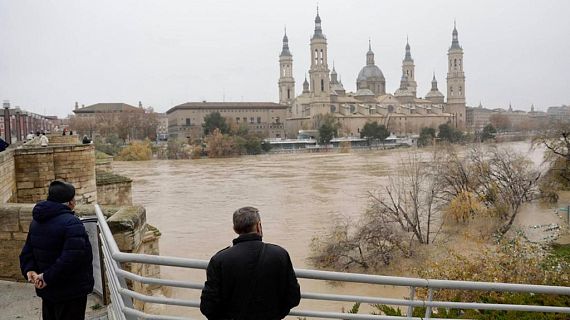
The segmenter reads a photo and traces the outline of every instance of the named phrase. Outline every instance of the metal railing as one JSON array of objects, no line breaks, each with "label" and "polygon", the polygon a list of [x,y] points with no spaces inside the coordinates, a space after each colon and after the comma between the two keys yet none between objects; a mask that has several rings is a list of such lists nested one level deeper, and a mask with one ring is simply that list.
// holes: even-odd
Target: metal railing
[{"label": "metal railing", "polygon": [[[432,300],[434,292],[439,289],[472,290],[495,292],[513,292],[570,295],[570,287],[501,283],[441,280],[386,276],[299,269],[294,269],[298,278],[307,279],[409,287],[409,297],[405,299],[384,298],[378,297],[301,292],[302,299],[344,302],[393,305],[406,309],[405,316],[370,315],[293,309],[289,316],[340,319],[440,319],[431,317],[433,308],[491,310],[517,311],[552,313],[562,313],[570,315],[570,307],[465,302],[437,301]],[[183,317],[148,314],[133,308],[133,300],[150,303],[198,308],[200,301],[150,296],[133,291],[127,287],[126,279],[144,284],[151,284],[179,288],[196,289],[201,290],[204,284],[185,281],[151,278],[138,275],[124,270],[119,263],[137,263],[164,266],[197,269],[206,269],[209,261],[183,258],[142,254],[124,253],[119,250],[100,207],[95,204],[95,209],[99,225],[104,264],[112,304],[108,307],[110,319],[156,319],[173,320],[190,319]],[[416,299],[416,288],[424,288],[428,290],[427,299]],[[423,317],[412,317],[413,310],[418,307],[426,309]]]}]

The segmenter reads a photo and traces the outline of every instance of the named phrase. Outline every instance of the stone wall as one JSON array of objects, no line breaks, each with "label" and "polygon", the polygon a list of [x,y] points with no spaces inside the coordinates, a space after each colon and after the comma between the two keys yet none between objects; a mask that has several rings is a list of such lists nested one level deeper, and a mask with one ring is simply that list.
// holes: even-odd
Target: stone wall
[{"label": "stone wall", "polygon": [[0,153],[0,204],[5,203],[11,201],[15,198],[16,190],[15,164],[14,157],[14,149],[10,148]]},{"label": "stone wall", "polygon": [[46,147],[37,147],[17,149],[15,151],[16,185],[17,191],[15,202],[22,203],[33,203],[47,198],[48,187],[50,182],[56,179],[60,179],[72,183],[76,189],[76,200],[80,203],[92,203],[97,201],[95,174],[95,168],[94,145],[53,145]]},{"label": "stone wall", "polygon": [[0,204],[0,279],[25,281],[20,272],[19,265],[19,255],[27,237],[28,229],[32,219],[32,204],[21,204],[17,205],[9,204]]},{"label": "stone wall", "polygon": [[[156,228],[146,223],[146,210],[140,206],[133,206],[113,207],[102,207],[104,215],[108,217],[107,221],[119,248],[123,252],[127,252],[159,255],[159,249],[158,245],[160,233]],[[32,220],[32,214],[33,204],[2,204],[0,208],[0,279],[9,280],[25,281],[19,270],[19,255],[27,237],[29,226]],[[160,278],[160,267],[135,263],[127,263],[122,266],[127,270],[143,276]],[[129,284],[135,291],[147,294],[160,288],[155,285],[147,285],[134,282]],[[90,205],[77,206],[75,211],[78,216],[94,216],[94,207]],[[139,302],[136,307],[143,311],[145,305]]]},{"label": "stone wall", "polygon": [[97,171],[96,177],[97,191],[97,202],[102,205],[132,205],[132,190],[131,188],[132,180],[126,177],[108,172]]},{"label": "stone wall", "polygon": [[67,135],[63,136],[62,134],[49,134],[45,136],[47,136],[49,141],[49,145],[60,144],[77,144],[81,143],[79,137],[76,135]]}]

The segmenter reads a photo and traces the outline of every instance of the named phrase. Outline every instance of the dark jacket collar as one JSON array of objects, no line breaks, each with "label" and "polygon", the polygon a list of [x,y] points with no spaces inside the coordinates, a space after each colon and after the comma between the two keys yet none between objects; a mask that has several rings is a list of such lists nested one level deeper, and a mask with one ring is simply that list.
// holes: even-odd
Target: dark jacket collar
[{"label": "dark jacket collar", "polygon": [[37,203],[34,207],[32,212],[33,214],[33,219],[39,222],[47,221],[53,218],[62,214],[75,214],[67,205],[60,203],[51,201],[42,201]]},{"label": "dark jacket collar", "polygon": [[256,233],[249,233],[245,234],[242,234],[238,236],[239,237],[233,240],[233,244],[235,245],[242,242],[251,241],[261,241],[262,239],[262,237]]}]

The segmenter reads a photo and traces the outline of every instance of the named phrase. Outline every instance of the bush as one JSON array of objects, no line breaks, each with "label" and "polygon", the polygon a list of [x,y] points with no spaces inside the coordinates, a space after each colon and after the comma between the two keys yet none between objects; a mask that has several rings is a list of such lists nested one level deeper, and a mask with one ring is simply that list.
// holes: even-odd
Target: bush
[{"label": "bush", "polygon": [[94,140],[95,150],[114,156],[118,154],[121,150],[124,145],[124,141],[115,134],[104,138],[98,135]]},{"label": "bush", "polygon": [[150,143],[147,139],[146,141],[136,141],[130,144],[121,150],[115,160],[124,161],[143,161],[152,159],[152,149]]}]

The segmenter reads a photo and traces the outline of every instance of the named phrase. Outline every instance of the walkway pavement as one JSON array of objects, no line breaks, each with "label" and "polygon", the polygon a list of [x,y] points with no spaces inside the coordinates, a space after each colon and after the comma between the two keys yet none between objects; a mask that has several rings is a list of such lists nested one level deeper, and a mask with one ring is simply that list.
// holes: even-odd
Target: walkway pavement
[{"label": "walkway pavement", "polygon": [[[0,280],[0,319],[13,320],[11,319],[26,320],[41,320],[41,299],[36,296],[33,285],[27,283],[4,281]],[[91,294],[88,298],[86,312],[86,319],[99,320],[107,320],[105,308],[97,308],[102,305],[101,299],[96,294]]]}]

